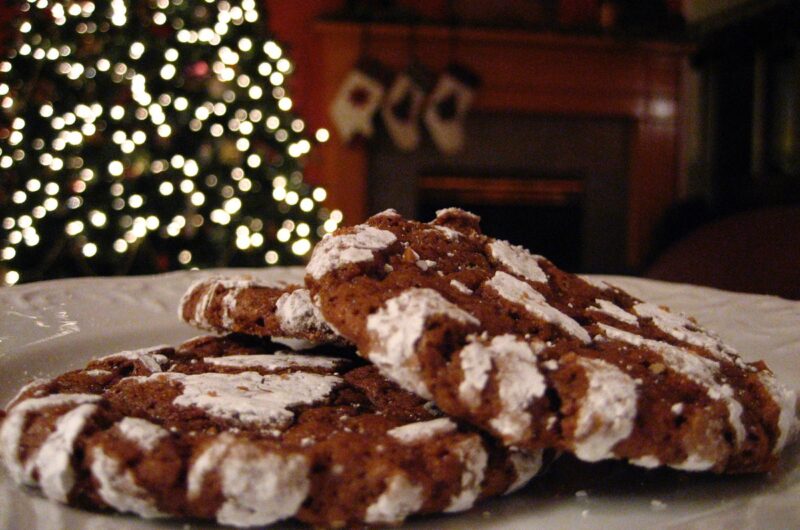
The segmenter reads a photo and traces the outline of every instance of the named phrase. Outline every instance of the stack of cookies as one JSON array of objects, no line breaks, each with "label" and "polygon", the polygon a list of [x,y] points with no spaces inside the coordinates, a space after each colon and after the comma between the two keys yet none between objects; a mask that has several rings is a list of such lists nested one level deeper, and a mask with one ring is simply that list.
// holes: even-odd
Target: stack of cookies
[{"label": "stack of cookies", "polygon": [[[734,473],[769,471],[798,430],[796,393],[782,386],[762,362],[745,363],[734,349],[690,318],[639,300],[613,286],[570,274],[524,249],[481,234],[478,217],[458,209],[446,209],[430,223],[412,222],[389,210],[321,240],[308,263],[304,285],[265,284],[242,278],[213,278],[192,284],[181,301],[178,315],[189,324],[217,333],[179,344],[118,353],[92,361],[85,368],[27,385],[9,405],[0,426],[0,454],[11,476],[21,484],[38,486],[50,500],[153,517],[176,516],[207,518],[235,526],[264,525],[291,517],[317,526],[394,525],[412,514],[466,511],[485,498],[516,491],[538,474],[557,453],[569,453],[582,461],[622,460],[639,467]],[[291,350],[280,341],[302,338],[309,348]]]}]

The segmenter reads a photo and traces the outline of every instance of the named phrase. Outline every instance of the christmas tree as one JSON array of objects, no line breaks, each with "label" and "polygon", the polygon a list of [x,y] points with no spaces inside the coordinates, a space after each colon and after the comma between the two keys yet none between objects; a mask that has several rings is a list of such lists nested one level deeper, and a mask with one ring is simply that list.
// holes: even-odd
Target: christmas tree
[{"label": "christmas tree", "polygon": [[[0,279],[7,283],[76,275],[144,273],[194,267],[285,265],[301,262],[319,237],[337,228],[342,213],[324,209],[325,189],[303,183],[302,166],[312,145],[304,121],[291,113],[293,103],[283,85],[294,66],[267,32],[265,19],[256,0],[29,0],[20,6],[17,41],[0,66],[0,214]],[[327,131],[320,129],[315,136],[317,141],[327,140]]]}]

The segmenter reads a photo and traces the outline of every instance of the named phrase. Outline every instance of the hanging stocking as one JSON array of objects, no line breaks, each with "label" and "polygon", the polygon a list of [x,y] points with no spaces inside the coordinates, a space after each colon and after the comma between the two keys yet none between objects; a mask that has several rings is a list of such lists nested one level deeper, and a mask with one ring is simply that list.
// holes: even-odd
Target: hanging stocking
[{"label": "hanging stocking", "polygon": [[439,150],[446,154],[452,154],[462,150],[464,143],[464,122],[467,114],[472,105],[475,91],[480,82],[476,74],[459,65],[451,64],[445,72],[441,74],[431,95],[424,114],[424,120],[434,142]]},{"label": "hanging stocking", "polygon": [[382,74],[378,73],[374,66],[359,64],[347,74],[330,107],[330,115],[339,134],[345,142],[349,142],[359,135],[366,138],[371,137],[374,131],[373,118],[383,98],[385,89],[382,80]]},{"label": "hanging stocking", "polygon": [[413,151],[419,145],[420,137],[420,118],[425,97],[425,86],[424,72],[419,68],[412,67],[407,71],[397,75],[386,96],[381,109],[382,117],[388,133],[397,148],[403,151]]}]

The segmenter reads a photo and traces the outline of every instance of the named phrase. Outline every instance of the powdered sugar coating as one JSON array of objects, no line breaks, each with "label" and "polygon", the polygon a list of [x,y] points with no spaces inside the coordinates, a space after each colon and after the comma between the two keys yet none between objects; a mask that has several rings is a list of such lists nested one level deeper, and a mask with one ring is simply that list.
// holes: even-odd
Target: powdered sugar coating
[{"label": "powdered sugar coating", "polygon": [[181,298],[177,307],[177,315],[179,320],[183,320],[183,312],[184,308],[188,303],[194,291],[202,285],[205,285],[209,279],[199,279],[192,282],[183,294]]},{"label": "powdered sugar coating", "polygon": [[305,289],[298,289],[282,294],[276,303],[276,310],[275,314],[285,334],[300,336],[312,331],[323,331],[332,340],[337,337],[316,306],[312,302],[309,291]]},{"label": "powdered sugar coating", "polygon": [[211,416],[227,420],[234,420],[267,428],[282,428],[292,421],[294,414],[287,408],[295,405],[310,404],[323,400],[343,380],[336,376],[302,372],[274,375],[261,375],[255,372],[243,372],[234,374],[210,373],[188,375],[181,373],[169,372],[143,378],[137,378],[141,383],[158,379],[167,379],[182,384],[182,393],[174,399],[173,404],[185,407],[198,407]]},{"label": "powdered sugar coating", "polygon": [[454,421],[448,418],[436,418],[436,419],[420,422],[411,423],[391,429],[386,433],[401,442],[409,445],[432,439],[440,435],[455,431],[457,427]]},{"label": "powdered sugar coating", "polygon": [[582,275],[578,275],[578,277],[590,285],[598,289],[605,291],[614,287],[604,281],[590,276]]},{"label": "powdered sugar coating", "polygon": [[[239,297],[244,290],[250,289],[256,287],[261,287],[280,288],[283,284],[266,283],[249,279],[221,279],[215,281],[215,285],[208,289],[213,294],[218,286],[227,290],[227,291],[221,302],[221,322],[223,327],[229,329],[233,326],[234,322],[232,315],[237,306]],[[202,318],[206,324],[210,326],[207,319],[208,313],[205,313]]]},{"label": "powdered sugar coating", "polygon": [[732,361],[731,355],[736,353],[733,348],[723,343],[720,339],[682,315],[668,311],[654,304],[648,303],[638,303],[633,308],[639,316],[651,318],[657,327],[677,339],[702,348],[728,361]]},{"label": "powdered sugar coating", "polygon": [[273,354],[239,355],[234,355],[219,357],[208,357],[203,360],[208,364],[237,368],[260,368],[268,370],[275,370],[296,367],[309,367],[329,369],[333,369],[345,362],[342,358],[295,354],[280,351]]},{"label": "powdered sugar coating", "polygon": [[189,323],[208,330],[210,327],[206,316],[207,314],[216,289],[216,279],[211,279],[203,283],[205,288],[205,290],[195,306],[195,311]]},{"label": "powdered sugar coating", "polygon": [[373,259],[374,252],[387,248],[397,240],[396,236],[391,232],[366,225],[358,225],[352,233],[333,236],[327,235],[318,243],[306,268],[306,272],[315,279],[319,279],[329,272],[348,264],[368,261]]},{"label": "powdered sugar coating", "polygon": [[503,494],[509,494],[514,492],[525,486],[532,478],[538,474],[542,467],[543,461],[543,450],[529,452],[519,451],[512,451],[509,456],[516,473],[516,479],[507,489]]},{"label": "powdered sugar coating", "polygon": [[800,428],[797,417],[797,393],[781,384],[770,372],[765,371],[761,371],[758,375],[761,382],[776,404],[780,409],[778,422],[779,436],[773,449],[773,453],[778,453],[794,438]]},{"label": "powdered sugar coating", "polygon": [[533,418],[527,410],[534,400],[543,396],[546,389],[545,380],[538,368],[536,358],[543,347],[542,343],[530,344],[519,339],[512,335],[501,335],[492,338],[491,342],[479,350],[481,354],[490,358],[496,369],[496,377],[501,409],[496,417],[490,420],[491,427],[501,434],[506,442],[515,442],[524,438]]},{"label": "powdered sugar coating", "polygon": [[195,292],[201,291],[202,295],[194,309],[194,313],[188,318],[188,323],[203,329],[212,330],[216,328],[209,321],[211,303],[219,290],[224,290],[225,294],[220,302],[220,319],[223,327],[229,328],[235,323],[232,314],[236,308],[241,293],[246,290],[259,287],[278,289],[285,287],[284,282],[270,282],[249,278],[240,278],[212,277],[194,282],[186,291],[181,300],[178,311],[179,318],[183,320],[185,307],[190,301]]},{"label": "powdered sugar coating", "polygon": [[420,259],[415,262],[416,266],[422,270],[422,271],[426,271],[437,266],[436,261],[425,259]]},{"label": "powdered sugar coating", "polygon": [[368,523],[381,523],[388,524],[400,522],[409,515],[416,512],[421,508],[424,501],[423,488],[413,483],[404,474],[396,474],[388,479],[386,488],[380,496],[367,508],[364,520]]},{"label": "powdered sugar coating", "polygon": [[457,289],[459,291],[465,294],[471,295],[473,292],[471,289],[461,282],[457,280],[453,279],[450,281],[450,285]]},{"label": "powdered sugar coating", "polygon": [[480,494],[488,459],[487,453],[479,436],[474,435],[456,444],[454,451],[462,463],[463,467],[460,484],[461,488],[459,492],[451,498],[450,503],[444,511],[449,513],[463,511],[471,508]]},{"label": "powdered sugar coating", "polygon": [[221,461],[231,445],[234,443],[235,439],[230,433],[223,433],[206,446],[203,450],[193,461],[187,473],[187,495],[190,500],[195,499],[202,491],[204,482],[208,474],[218,468]]},{"label": "powdered sugar coating", "polygon": [[744,425],[741,418],[743,407],[735,398],[734,392],[730,385],[717,382],[716,376],[719,372],[719,364],[715,361],[703,357],[668,343],[651,339],[606,325],[600,324],[601,329],[605,336],[634,346],[647,348],[661,355],[664,364],[671,369],[685,376],[704,388],[712,399],[721,400],[727,406],[729,422],[734,431],[737,446],[743,441],[746,434]]},{"label": "powdered sugar coating", "polygon": [[[9,400],[6,406],[6,409],[10,409],[20,398],[23,394],[27,392],[34,387],[43,385],[47,383],[50,379],[40,378],[36,378],[23,386],[15,395],[14,397]],[[39,394],[40,392],[34,393]]]},{"label": "powdered sugar coating", "polygon": [[547,283],[548,279],[546,274],[539,265],[537,257],[533,255],[521,246],[513,245],[506,241],[500,240],[493,240],[488,246],[492,257],[499,263],[505,266],[513,273],[533,282]]},{"label": "powdered sugar coating", "polygon": [[637,412],[637,385],[634,379],[609,363],[598,359],[581,358],[577,361],[585,371],[588,382],[588,387],[585,395],[581,401],[574,437],[574,452],[577,457],[586,461],[593,462],[614,457],[613,448],[620,441],[625,439],[631,434]]},{"label": "powdered sugar coating", "polygon": [[57,394],[38,398],[31,398],[20,402],[9,411],[0,428],[0,454],[13,480],[18,483],[32,486],[36,484],[33,477],[33,473],[35,469],[35,459],[30,454],[24,464],[20,458],[20,443],[26,421],[29,414],[41,411],[52,407],[69,406],[78,406],[99,401],[101,397],[90,394]]},{"label": "powdered sugar coating", "polygon": [[488,382],[490,372],[492,365],[492,351],[479,341],[475,340],[461,349],[458,354],[463,377],[458,389],[461,402],[471,409],[475,409],[481,404],[481,395]]},{"label": "powdered sugar coating", "polygon": [[474,317],[447,300],[434,290],[422,288],[412,288],[387,301],[384,306],[367,318],[366,327],[371,339],[371,347],[369,351],[369,359],[380,368],[382,372],[402,387],[426,399],[431,399],[432,395],[423,380],[415,353],[416,345],[424,330],[427,321],[433,317],[440,316],[469,325],[478,325],[479,321]]},{"label": "powdered sugar coating", "polygon": [[54,430],[40,447],[35,458],[35,467],[38,472],[38,480],[41,488],[46,497],[61,502],[67,502],[69,494],[75,483],[75,471],[72,465],[72,457],[77,437],[84,429],[88,420],[97,410],[97,404],[88,403],[76,407],[59,418],[56,422]]},{"label": "powdered sugar coating", "polygon": [[683,462],[676,464],[671,464],[669,467],[680,470],[687,471],[705,471],[710,469],[715,465],[715,461],[697,454],[689,454]]},{"label": "powdered sugar coating", "polygon": [[473,213],[459,208],[453,207],[449,207],[437,210],[436,210],[435,214],[437,218],[441,218],[452,214],[453,215],[470,219],[474,221],[478,221],[480,220],[479,216]]},{"label": "powdered sugar coating", "polygon": [[295,514],[307,496],[310,487],[308,459],[301,455],[283,455],[262,451],[250,444],[235,444],[230,447],[220,466],[221,489],[225,500],[216,515],[218,522],[239,527],[267,525]]},{"label": "powdered sugar coating", "polygon": [[161,366],[168,362],[167,357],[157,352],[170,347],[164,345],[160,345],[151,347],[133,350],[124,351],[100,357],[95,361],[105,361],[119,359],[125,359],[140,363],[149,371],[153,373],[162,372]]},{"label": "powdered sugar coating", "polygon": [[638,458],[630,459],[627,461],[631,464],[648,469],[652,469],[658,467],[663,463],[657,457],[650,455],[646,455]]},{"label": "powdered sugar coating", "polygon": [[130,417],[126,417],[116,424],[117,430],[127,439],[134,442],[144,451],[150,451],[156,447],[162,438],[169,436],[169,432],[165,429],[153,423],[143,419]]},{"label": "powdered sugar coating", "polygon": [[373,217],[398,217],[401,215],[393,208],[388,208],[384,210],[373,215]]},{"label": "powdered sugar coating", "polygon": [[621,322],[638,326],[638,318],[632,314],[610,301],[603,299],[596,299],[595,302],[596,307],[592,306],[587,309],[599,312],[607,315]]},{"label": "powdered sugar coating", "polygon": [[494,289],[500,296],[513,303],[521,305],[531,314],[558,327],[567,333],[587,344],[591,342],[591,338],[586,330],[572,318],[547,303],[545,297],[526,283],[503,271],[497,271],[494,275],[486,284]]},{"label": "powdered sugar coating", "polygon": [[[221,371],[206,364],[210,357],[230,353],[271,353],[275,346],[236,335],[220,337],[204,336],[164,352],[169,361],[160,374],[126,376],[119,361],[111,371],[115,377],[75,379],[76,371],[56,378],[44,390],[48,392],[86,384],[101,397],[100,411],[77,438],[71,462],[76,471],[74,488],[62,488],[69,502],[133,512],[147,517],[163,515],[214,518],[223,523],[239,525],[264,524],[291,515],[311,524],[333,527],[362,525],[367,505],[385,494],[373,512],[383,505],[389,509],[397,499],[397,488],[389,488],[393,475],[403,475],[419,492],[419,503],[395,513],[422,511],[428,513],[464,509],[478,497],[506,489],[515,477],[507,452],[487,438],[461,429],[455,422],[390,384],[375,369],[345,358],[341,370],[343,385],[317,406],[288,407],[302,418],[287,432],[212,418],[197,407],[174,406],[175,399],[183,390],[183,383],[172,378]],[[21,455],[26,462],[51,431],[61,430],[55,422],[75,408],[65,406],[31,414],[23,427]],[[292,465],[271,465],[269,460],[293,458],[302,456],[302,473],[287,472],[290,479],[306,483],[296,502],[279,497],[297,490],[291,483],[271,489],[264,483]],[[346,499],[333,490],[338,479],[354,492]],[[307,429],[321,418],[332,428],[327,432]],[[416,426],[387,433],[388,427],[418,422]],[[353,407],[345,413],[328,414],[332,407]],[[421,418],[438,418],[429,423],[416,421]],[[231,368],[224,372],[238,372],[249,368]],[[373,444],[376,450],[359,451]],[[308,371],[330,373],[327,368]],[[338,496],[335,506],[327,500]],[[287,368],[280,373],[303,370]],[[144,372],[136,364],[135,373]]]},{"label": "powdered sugar coating", "polygon": [[445,235],[446,238],[450,240],[456,240],[463,235],[459,232],[449,227],[440,225],[432,225],[431,228],[440,232]]},{"label": "powdered sugar coating", "polygon": [[167,516],[158,509],[149,493],[138,484],[131,470],[123,468],[120,462],[115,458],[106,454],[101,447],[95,447],[91,453],[92,462],[90,467],[92,475],[99,485],[97,492],[105,503],[121,512],[132,512],[144,518],[154,518]]}]

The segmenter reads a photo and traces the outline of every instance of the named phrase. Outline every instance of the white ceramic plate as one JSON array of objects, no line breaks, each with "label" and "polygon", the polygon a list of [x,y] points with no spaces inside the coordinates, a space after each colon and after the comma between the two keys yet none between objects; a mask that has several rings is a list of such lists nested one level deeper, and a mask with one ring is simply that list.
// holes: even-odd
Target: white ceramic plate
[{"label": "white ceramic plate", "polygon": [[[513,495],[484,503],[464,514],[411,519],[407,528],[538,529],[680,528],[715,529],[761,528],[800,529],[800,448],[797,443],[785,453],[780,470],[767,476],[723,477],[622,470],[618,467],[596,466],[585,475],[561,480],[564,470]],[[0,405],[8,402],[20,386],[33,378],[51,376],[83,365],[93,356],[163,343],[174,344],[199,333],[176,319],[177,301],[190,282],[212,271],[142,277],[79,279],[36,283],[0,289]],[[630,278],[616,277],[607,279],[639,297],[692,314],[702,323],[715,330],[749,359],[763,358],[785,383],[800,389],[800,304],[772,297],[736,294],[717,290]],[[210,527],[191,521],[143,521],[131,516],[108,515],[85,512],[49,502],[33,491],[17,488],[2,469],[0,473],[0,529],[101,529]],[[297,268],[245,271],[260,277],[300,280],[302,272]]]}]

